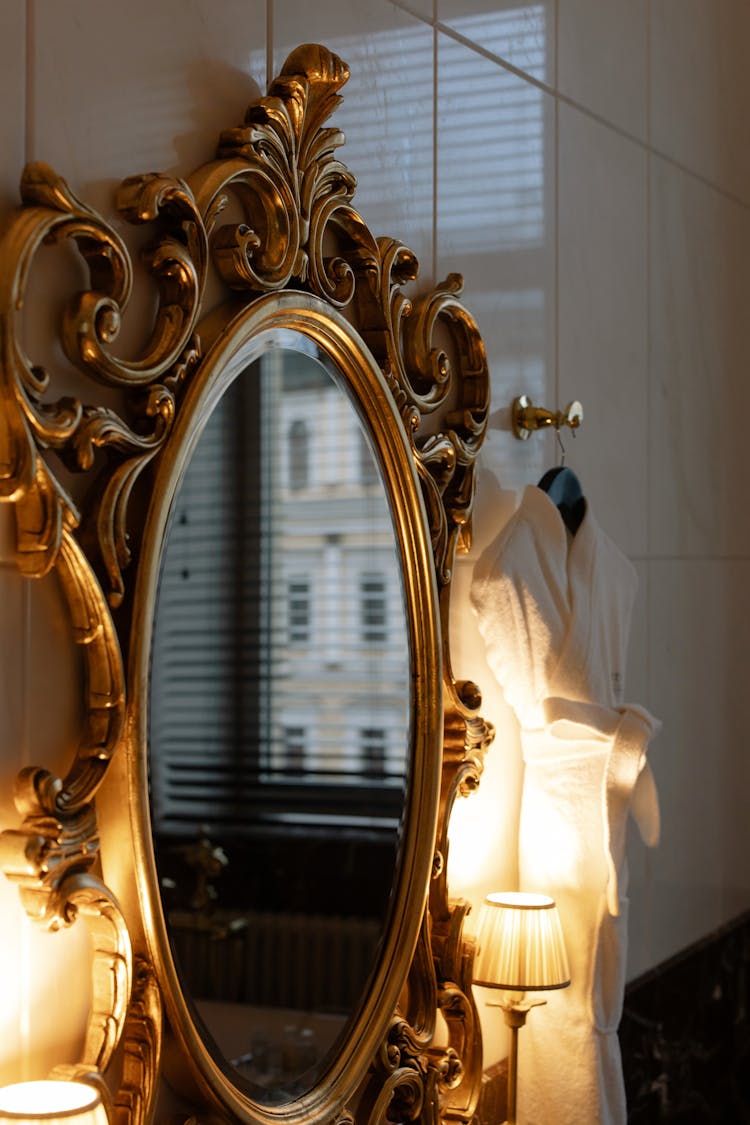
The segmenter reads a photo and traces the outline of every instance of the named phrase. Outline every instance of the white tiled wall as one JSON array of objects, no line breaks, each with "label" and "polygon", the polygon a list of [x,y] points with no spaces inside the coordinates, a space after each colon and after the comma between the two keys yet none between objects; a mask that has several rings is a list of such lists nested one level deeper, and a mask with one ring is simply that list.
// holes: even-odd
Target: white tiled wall
[{"label": "white tiled wall", "polygon": [[[566,452],[603,524],[635,561],[642,585],[631,645],[630,694],[665,722],[651,755],[663,804],[664,840],[654,855],[632,844],[632,975],[660,961],[750,904],[750,822],[744,811],[750,781],[743,708],[750,672],[749,522],[746,513],[750,277],[750,75],[745,60],[750,18],[745,0],[538,0],[304,0],[65,0],[3,0],[0,22],[2,164],[0,206],[11,207],[24,158],[51,162],[83,199],[111,215],[112,188],[125,175],[159,169],[185,175],[212,155],[219,129],[240,122],[245,105],[296,42],[325,41],[349,61],[353,73],[337,120],[351,138],[343,154],[360,180],[359,205],[375,232],[399,237],[418,252],[425,283],[457,268],[465,275],[465,298],[485,334],[492,373],[492,423],[480,473],[475,552],[458,567],[455,671],[479,680],[498,733],[481,793],[457,811],[452,843],[453,890],[475,896],[515,877],[512,851],[521,774],[516,734],[486,666],[466,600],[473,559],[512,511],[515,490],[535,479],[557,456],[550,434],[521,445],[508,433],[510,401],[520,391],[549,406],[580,398],[587,418]],[[66,751],[68,657],[53,589],[29,591],[6,562],[7,523],[0,521],[0,621],[4,659],[0,720],[3,824],[14,823],[9,788],[19,764]],[[49,981],[30,1013],[33,1028],[18,1017],[5,1029],[1,1078],[43,1072],[52,1054],[75,1056],[81,1016],[58,1022],[55,1042],[39,1050],[39,1029],[58,987]],[[3,1012],[39,985],[33,962],[60,965],[59,952],[40,958],[9,886],[0,884]],[[41,678],[51,702],[39,724],[39,703],[26,703]],[[79,970],[86,959],[74,941],[65,955]],[[52,335],[49,323],[31,320],[40,340]],[[57,647],[39,643],[48,625]],[[471,842],[469,830],[483,821],[481,839]]]},{"label": "white tiled wall", "polygon": [[558,311],[557,359],[560,403],[580,398],[584,407],[584,427],[573,442],[567,442],[571,457],[581,464],[583,485],[598,518],[626,552],[639,558],[647,553],[649,477],[648,466],[648,430],[644,424],[648,403],[648,306],[647,269],[648,170],[646,150],[576,108],[562,103],[559,108],[558,137],[559,143],[557,251],[558,255]]}]

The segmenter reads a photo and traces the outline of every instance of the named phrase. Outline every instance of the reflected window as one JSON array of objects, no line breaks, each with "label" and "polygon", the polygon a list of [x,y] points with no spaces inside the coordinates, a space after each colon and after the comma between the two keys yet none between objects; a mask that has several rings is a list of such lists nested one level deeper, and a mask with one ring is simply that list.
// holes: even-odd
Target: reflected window
[{"label": "reflected window", "polygon": [[[202,824],[236,841],[273,835],[288,829],[371,839],[376,832],[386,839],[401,815],[408,740],[408,642],[404,619],[399,555],[385,489],[365,487],[364,477],[377,479],[377,465],[368,443],[359,436],[350,401],[328,372],[306,354],[275,349],[237,378],[217,405],[202,432],[175,499],[162,567],[152,681],[150,785],[155,832],[188,840]],[[305,484],[304,503],[291,486]],[[364,450],[372,468],[364,470]]]},{"label": "reflected window", "polygon": [[382,575],[363,575],[360,580],[360,606],[361,636],[363,644],[384,644],[387,639],[387,616],[386,583]]},{"label": "reflected window", "polygon": [[304,727],[284,727],[283,738],[284,764],[283,769],[284,773],[289,776],[301,776],[305,774],[306,756],[306,732]]},{"label": "reflected window", "polygon": [[309,476],[309,433],[307,424],[302,420],[298,419],[293,421],[289,429],[288,440],[289,462],[289,487],[294,490],[299,490],[308,486]]},{"label": "reflected window", "polygon": [[386,731],[381,728],[367,727],[359,730],[359,739],[362,771],[365,776],[371,778],[383,778],[386,771]]},{"label": "reflected window", "polygon": [[310,639],[311,605],[311,594],[309,580],[302,578],[291,579],[288,585],[288,640],[290,645],[300,645],[309,643]]}]

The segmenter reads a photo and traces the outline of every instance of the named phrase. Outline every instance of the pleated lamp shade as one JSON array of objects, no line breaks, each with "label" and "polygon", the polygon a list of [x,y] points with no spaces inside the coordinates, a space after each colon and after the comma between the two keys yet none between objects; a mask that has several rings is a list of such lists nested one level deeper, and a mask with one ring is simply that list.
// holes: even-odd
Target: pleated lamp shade
[{"label": "pleated lamp shade", "polygon": [[524,992],[562,988],[570,984],[570,975],[559,916],[554,900],[548,896],[521,892],[496,892],[488,895],[480,908],[477,935],[478,951],[475,966],[474,983],[481,986]]},{"label": "pleated lamp shade", "polygon": [[0,1125],[10,1122],[45,1125],[108,1125],[108,1116],[99,1093],[92,1085],[74,1081],[43,1080],[20,1083],[0,1088]]}]

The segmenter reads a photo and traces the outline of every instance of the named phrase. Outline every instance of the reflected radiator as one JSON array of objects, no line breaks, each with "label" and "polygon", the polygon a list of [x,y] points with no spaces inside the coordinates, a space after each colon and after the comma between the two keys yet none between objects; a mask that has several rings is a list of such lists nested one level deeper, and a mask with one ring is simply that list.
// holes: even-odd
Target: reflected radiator
[{"label": "reflected radiator", "polygon": [[373,967],[382,927],[378,920],[309,915],[256,912],[239,916],[218,914],[209,917],[177,912],[170,916],[170,939],[180,974],[193,998],[322,1012],[350,1012],[362,995],[365,982]]}]

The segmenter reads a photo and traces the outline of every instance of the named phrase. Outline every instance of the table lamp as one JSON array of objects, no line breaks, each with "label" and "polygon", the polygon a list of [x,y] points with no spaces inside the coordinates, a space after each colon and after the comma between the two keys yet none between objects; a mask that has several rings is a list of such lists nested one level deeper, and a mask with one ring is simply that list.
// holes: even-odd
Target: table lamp
[{"label": "table lamp", "polygon": [[11,1122],[26,1125],[108,1125],[108,1116],[99,1093],[94,1086],[75,1081],[44,1080],[19,1083],[0,1088],[0,1125],[6,1125]]},{"label": "table lamp", "polygon": [[501,1007],[511,1034],[508,1069],[507,1122],[516,1123],[517,1049],[518,1030],[525,1024],[527,1014],[531,1007],[545,1003],[545,999],[525,999],[524,993],[564,988],[571,982],[558,911],[554,900],[546,895],[518,892],[495,892],[488,895],[480,908],[477,935],[478,950],[474,969],[474,984],[485,987],[506,990],[514,994],[496,1006]]}]

